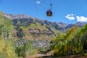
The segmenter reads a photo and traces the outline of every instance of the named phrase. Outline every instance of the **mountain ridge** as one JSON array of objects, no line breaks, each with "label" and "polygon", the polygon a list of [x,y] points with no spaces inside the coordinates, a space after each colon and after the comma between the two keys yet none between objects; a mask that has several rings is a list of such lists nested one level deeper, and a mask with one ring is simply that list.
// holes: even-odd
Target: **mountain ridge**
[{"label": "mountain ridge", "polygon": [[63,32],[64,32],[68,29],[71,28],[76,25],[80,27],[81,27],[86,24],[87,24],[87,23],[79,22],[78,22],[74,24],[69,24],[61,22],[51,22],[47,20],[39,20],[41,19],[31,17],[27,15],[22,14],[18,15],[20,14],[15,15],[11,14],[4,14],[5,17],[11,19],[13,23],[14,26],[16,26],[16,28],[15,28],[17,31],[18,32],[20,33],[19,30],[17,30],[17,27],[19,28],[22,29],[22,30],[25,35],[25,37],[34,39],[35,38],[42,39],[46,38],[44,39],[49,39],[55,37],[58,33]]},{"label": "mountain ridge", "polygon": [[[34,18],[24,14],[15,14],[15,15],[14,14],[4,14],[4,15],[6,18],[9,18],[9,19],[16,20],[17,19],[18,20],[19,19],[19,20],[27,20],[27,19],[31,21],[31,20],[33,20],[33,24],[34,22],[38,22],[41,23],[43,25],[44,23],[46,24],[49,25],[49,24],[55,25],[55,28],[57,28],[58,29],[58,26],[61,27],[59,29],[67,29],[67,28],[71,28],[72,26],[77,25],[77,26],[82,27],[84,24],[87,24],[86,22],[77,22],[73,24],[63,23],[63,22],[51,22],[47,20],[42,20],[38,18]],[[59,25],[57,26],[57,25]],[[57,26],[57,27],[56,26]]]}]

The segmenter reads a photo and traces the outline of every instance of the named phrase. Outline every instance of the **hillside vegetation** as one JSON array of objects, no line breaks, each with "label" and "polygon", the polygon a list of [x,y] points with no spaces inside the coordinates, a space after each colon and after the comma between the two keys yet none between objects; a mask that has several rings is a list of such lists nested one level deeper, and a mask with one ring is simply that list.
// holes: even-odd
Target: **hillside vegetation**
[{"label": "hillside vegetation", "polygon": [[83,55],[83,54],[85,51],[86,49],[87,51],[87,24],[85,25],[81,28],[80,28],[77,26],[75,26],[69,29],[64,33],[61,33],[54,38],[51,42],[51,46],[52,50],[56,51],[55,52],[54,55],[59,56],[70,55],[74,55],[78,54]]},{"label": "hillside vegetation", "polygon": [[22,39],[22,37],[25,35],[20,31],[22,31],[21,28],[17,27],[19,31],[17,32],[20,34],[16,34],[19,36],[18,40],[15,41],[15,34],[14,30],[15,32],[15,27],[10,19],[9,19],[3,16],[5,15],[1,12],[0,13],[0,58],[17,58],[21,57],[22,58],[23,57],[24,58],[28,55],[34,54],[36,50],[34,49],[31,43]]},{"label": "hillside vegetation", "polygon": [[0,13],[0,58],[17,58],[17,56],[15,52],[15,46],[13,40],[13,31],[14,27],[11,22],[11,21],[4,17],[3,18],[3,13]]}]

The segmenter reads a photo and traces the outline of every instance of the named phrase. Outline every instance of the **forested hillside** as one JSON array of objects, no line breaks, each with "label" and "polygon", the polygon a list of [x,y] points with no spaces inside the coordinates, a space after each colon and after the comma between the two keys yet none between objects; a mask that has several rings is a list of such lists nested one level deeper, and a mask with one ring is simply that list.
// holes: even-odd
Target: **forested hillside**
[{"label": "forested hillside", "polygon": [[0,12],[0,58],[25,58],[31,55],[37,54],[40,53],[48,53],[49,51],[53,51],[55,52],[51,55],[54,56],[60,56],[77,55],[86,55],[87,51],[86,53],[87,47],[87,24],[85,23],[77,22],[79,23],[73,24],[57,23],[46,21],[48,20],[42,21],[44,20],[40,20],[33,18],[23,15],[20,17],[19,15],[16,17],[12,15],[11,16],[10,18],[9,14],[7,17],[4,13]]},{"label": "forested hillside", "polygon": [[51,41],[51,46],[53,51],[54,50],[55,51],[54,55],[59,56],[72,55],[80,54],[79,55],[81,54],[82,56],[85,52],[86,54],[87,46],[87,24],[85,25],[81,28],[80,28],[77,26],[75,26],[69,29],[64,33],[61,33],[58,35]]},{"label": "forested hillside", "polygon": [[22,36],[23,38],[24,34],[21,32],[23,31],[18,32],[20,31],[18,31],[17,37],[18,36],[17,40],[15,40],[15,29],[18,28],[18,29],[16,30],[22,30],[18,27],[20,26],[16,27],[14,26],[12,21],[8,18],[4,17],[4,13],[0,12],[0,58],[18,58],[22,57],[25,58],[25,57],[38,52],[35,51],[37,51],[33,46],[31,43],[32,42],[30,42],[25,39],[23,40]]}]

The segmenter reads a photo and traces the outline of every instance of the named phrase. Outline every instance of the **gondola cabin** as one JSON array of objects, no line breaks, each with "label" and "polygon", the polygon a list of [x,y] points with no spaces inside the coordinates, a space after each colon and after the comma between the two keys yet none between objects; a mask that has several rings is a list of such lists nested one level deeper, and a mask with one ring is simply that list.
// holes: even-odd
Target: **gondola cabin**
[{"label": "gondola cabin", "polygon": [[48,16],[52,16],[53,15],[52,10],[47,10],[46,15]]}]

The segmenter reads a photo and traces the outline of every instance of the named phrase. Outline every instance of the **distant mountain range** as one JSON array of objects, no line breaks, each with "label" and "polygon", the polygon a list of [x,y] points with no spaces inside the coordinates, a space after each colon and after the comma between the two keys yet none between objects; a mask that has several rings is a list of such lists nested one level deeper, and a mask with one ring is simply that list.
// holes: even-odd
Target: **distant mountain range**
[{"label": "distant mountain range", "polygon": [[44,24],[48,25],[52,25],[54,27],[58,30],[60,30],[70,28],[75,25],[79,25],[77,26],[81,27],[85,24],[87,24],[86,22],[78,22],[74,24],[68,24],[61,22],[51,22],[47,20],[41,20],[37,18],[33,18],[27,15],[23,14],[14,15],[12,14],[4,14],[4,16],[13,20],[13,21],[18,20],[22,22],[23,23],[22,21],[25,21],[23,22],[28,21],[30,22],[26,22],[27,24],[32,23],[36,23],[37,22],[43,25]]},{"label": "distant mountain range", "polygon": [[[63,32],[67,30],[67,29],[72,27],[76,25],[80,27],[81,27],[85,24],[87,24],[87,23],[83,22],[78,22],[74,24],[68,24],[60,22],[51,22],[47,20],[41,20],[37,18],[33,18],[27,15],[21,14],[23,15],[18,15],[8,14],[4,14],[5,17],[11,19],[13,22],[14,26],[20,26],[20,28],[22,28],[24,33],[25,33],[27,38],[32,38],[32,39],[36,38],[41,39],[46,38],[44,39],[52,38],[57,34],[60,32]],[[33,35],[32,36],[32,34],[33,34]],[[38,38],[38,36],[39,36],[39,37]]]}]

